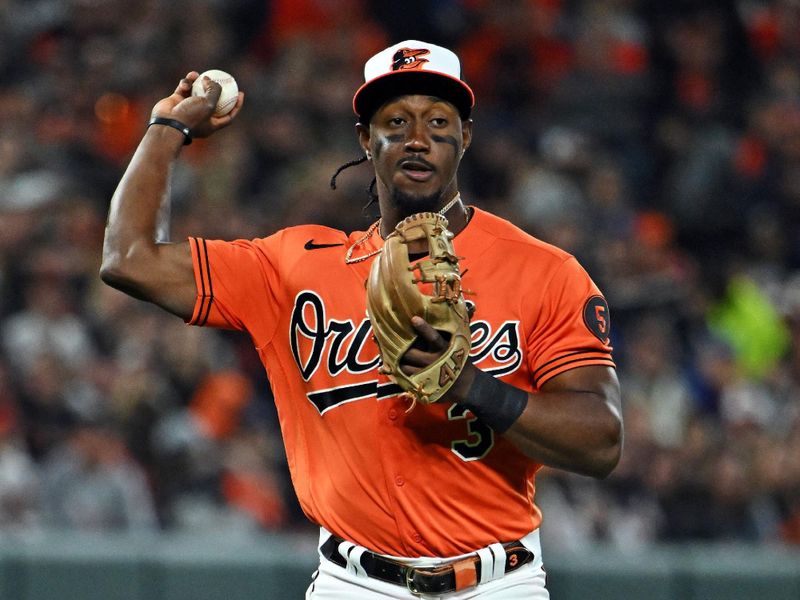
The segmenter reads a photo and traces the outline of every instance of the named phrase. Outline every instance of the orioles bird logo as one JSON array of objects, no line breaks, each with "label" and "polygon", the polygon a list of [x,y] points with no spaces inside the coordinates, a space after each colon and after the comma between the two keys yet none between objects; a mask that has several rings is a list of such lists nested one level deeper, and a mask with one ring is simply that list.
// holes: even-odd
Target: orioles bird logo
[{"label": "orioles bird logo", "polygon": [[428,49],[419,49],[401,48],[393,55],[392,62],[392,71],[405,70],[417,70],[422,69],[423,65],[428,62],[428,59],[422,57],[430,53]]}]

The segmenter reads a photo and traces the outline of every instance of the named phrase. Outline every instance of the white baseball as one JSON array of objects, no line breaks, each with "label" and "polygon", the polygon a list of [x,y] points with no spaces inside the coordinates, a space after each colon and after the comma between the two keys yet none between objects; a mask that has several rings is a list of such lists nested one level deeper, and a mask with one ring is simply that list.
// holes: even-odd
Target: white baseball
[{"label": "white baseball", "polygon": [[192,96],[198,96],[205,97],[205,91],[203,87],[203,78],[207,76],[210,79],[220,84],[222,89],[220,96],[215,109],[214,116],[223,116],[230,112],[234,107],[238,98],[238,86],[233,76],[224,71],[216,69],[212,69],[204,72],[196,79],[192,86]]}]

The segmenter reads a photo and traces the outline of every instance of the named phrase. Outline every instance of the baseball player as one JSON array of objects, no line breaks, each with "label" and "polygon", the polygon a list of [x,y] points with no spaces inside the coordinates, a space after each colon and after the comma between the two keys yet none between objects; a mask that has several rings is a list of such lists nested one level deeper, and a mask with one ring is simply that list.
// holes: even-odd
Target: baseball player
[{"label": "baseball player", "polygon": [[[172,95],[156,103],[151,122],[112,199],[100,272],[104,282],[164,308],[193,325],[243,330],[249,334],[273,388],[293,484],[305,515],[320,527],[320,565],[305,597],[312,599],[437,598],[548,599],[538,532],[542,516],[534,501],[536,472],[545,465],[597,477],[607,476],[619,461],[622,434],[619,388],[609,343],[609,307],[592,280],[571,255],[530,236],[507,221],[466,203],[459,193],[457,173],[461,159],[472,143],[473,92],[461,78],[459,59],[450,50],[413,39],[380,51],[365,64],[365,81],[354,97],[358,140],[373,168],[381,218],[365,231],[347,233],[314,224],[288,228],[262,239],[227,241],[193,238],[177,243],[156,243],[157,215],[168,192],[169,172],[183,144],[229,125],[242,107],[243,95],[229,116],[212,117],[220,86],[205,79],[206,99],[189,95],[196,71],[186,75]],[[365,282],[395,225],[420,212],[446,217],[468,302],[474,309],[469,326],[468,358],[441,401],[410,407],[408,396],[385,371],[366,311]],[[397,367],[410,375],[430,366],[447,350],[447,338],[418,315],[411,320],[418,343],[407,351]],[[407,248],[414,259],[430,249],[415,241]]]}]

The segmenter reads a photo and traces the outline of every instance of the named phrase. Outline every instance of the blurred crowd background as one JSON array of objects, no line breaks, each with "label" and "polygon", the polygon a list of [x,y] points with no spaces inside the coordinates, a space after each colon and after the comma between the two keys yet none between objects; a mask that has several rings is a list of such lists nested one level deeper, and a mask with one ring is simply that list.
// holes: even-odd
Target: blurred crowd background
[{"label": "blurred crowd background", "polygon": [[475,142],[465,158],[459,179],[465,200],[508,218],[535,235],[575,253],[604,292],[612,308],[615,355],[624,392],[625,452],[619,468],[604,482],[545,469],[537,480],[546,545],[571,549],[595,540],[630,548],[662,541],[735,540],[763,544],[800,544],[800,4],[795,0],[408,0],[401,2],[354,0],[0,0],[0,535],[33,534],[48,528],[99,530],[313,531],[299,510],[290,485],[268,382],[247,336],[197,328],[104,286],[98,277],[104,222],[110,198],[156,101],[169,94],[188,70],[223,69],[234,74],[248,98],[234,126],[185,148],[173,175],[172,239],[193,235],[228,239],[262,237],[293,223],[318,222],[349,231],[366,228],[377,217],[365,191],[372,176],[367,165],[345,170],[332,191],[328,180],[339,165],[359,156],[350,101],[366,58],[396,40],[421,39],[450,46],[462,55],[465,76],[476,92]]}]

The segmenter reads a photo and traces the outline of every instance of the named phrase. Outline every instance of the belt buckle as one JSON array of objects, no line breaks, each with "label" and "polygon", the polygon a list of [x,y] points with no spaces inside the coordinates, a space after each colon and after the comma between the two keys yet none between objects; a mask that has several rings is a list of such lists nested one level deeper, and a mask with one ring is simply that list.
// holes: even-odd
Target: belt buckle
[{"label": "belt buckle", "polygon": [[415,575],[420,574],[431,577],[435,577],[443,573],[446,573],[451,568],[449,564],[445,564],[432,567],[423,567],[407,566],[405,572],[405,581],[407,589],[414,595],[419,595],[427,593],[448,593],[448,590],[441,591],[431,591],[419,590],[416,586],[414,582]]},{"label": "belt buckle", "polygon": [[[456,561],[439,565],[432,567],[407,567],[405,573],[405,581],[407,589],[414,595],[420,595],[426,593],[440,594],[461,591],[471,588],[477,585],[477,571],[475,567],[477,559],[470,556]],[[451,587],[447,589],[423,590],[419,590],[415,583],[415,575],[420,574],[429,577],[436,577],[448,573],[453,573],[455,580],[455,587]],[[462,586],[459,582],[459,565],[467,565],[472,566],[473,571],[471,580],[466,585]]]},{"label": "belt buckle", "polygon": [[414,576],[417,570],[415,567],[410,566],[406,568],[405,575],[405,580],[406,586],[410,593],[414,595],[421,595],[422,592],[418,590],[415,586],[414,580]]}]

